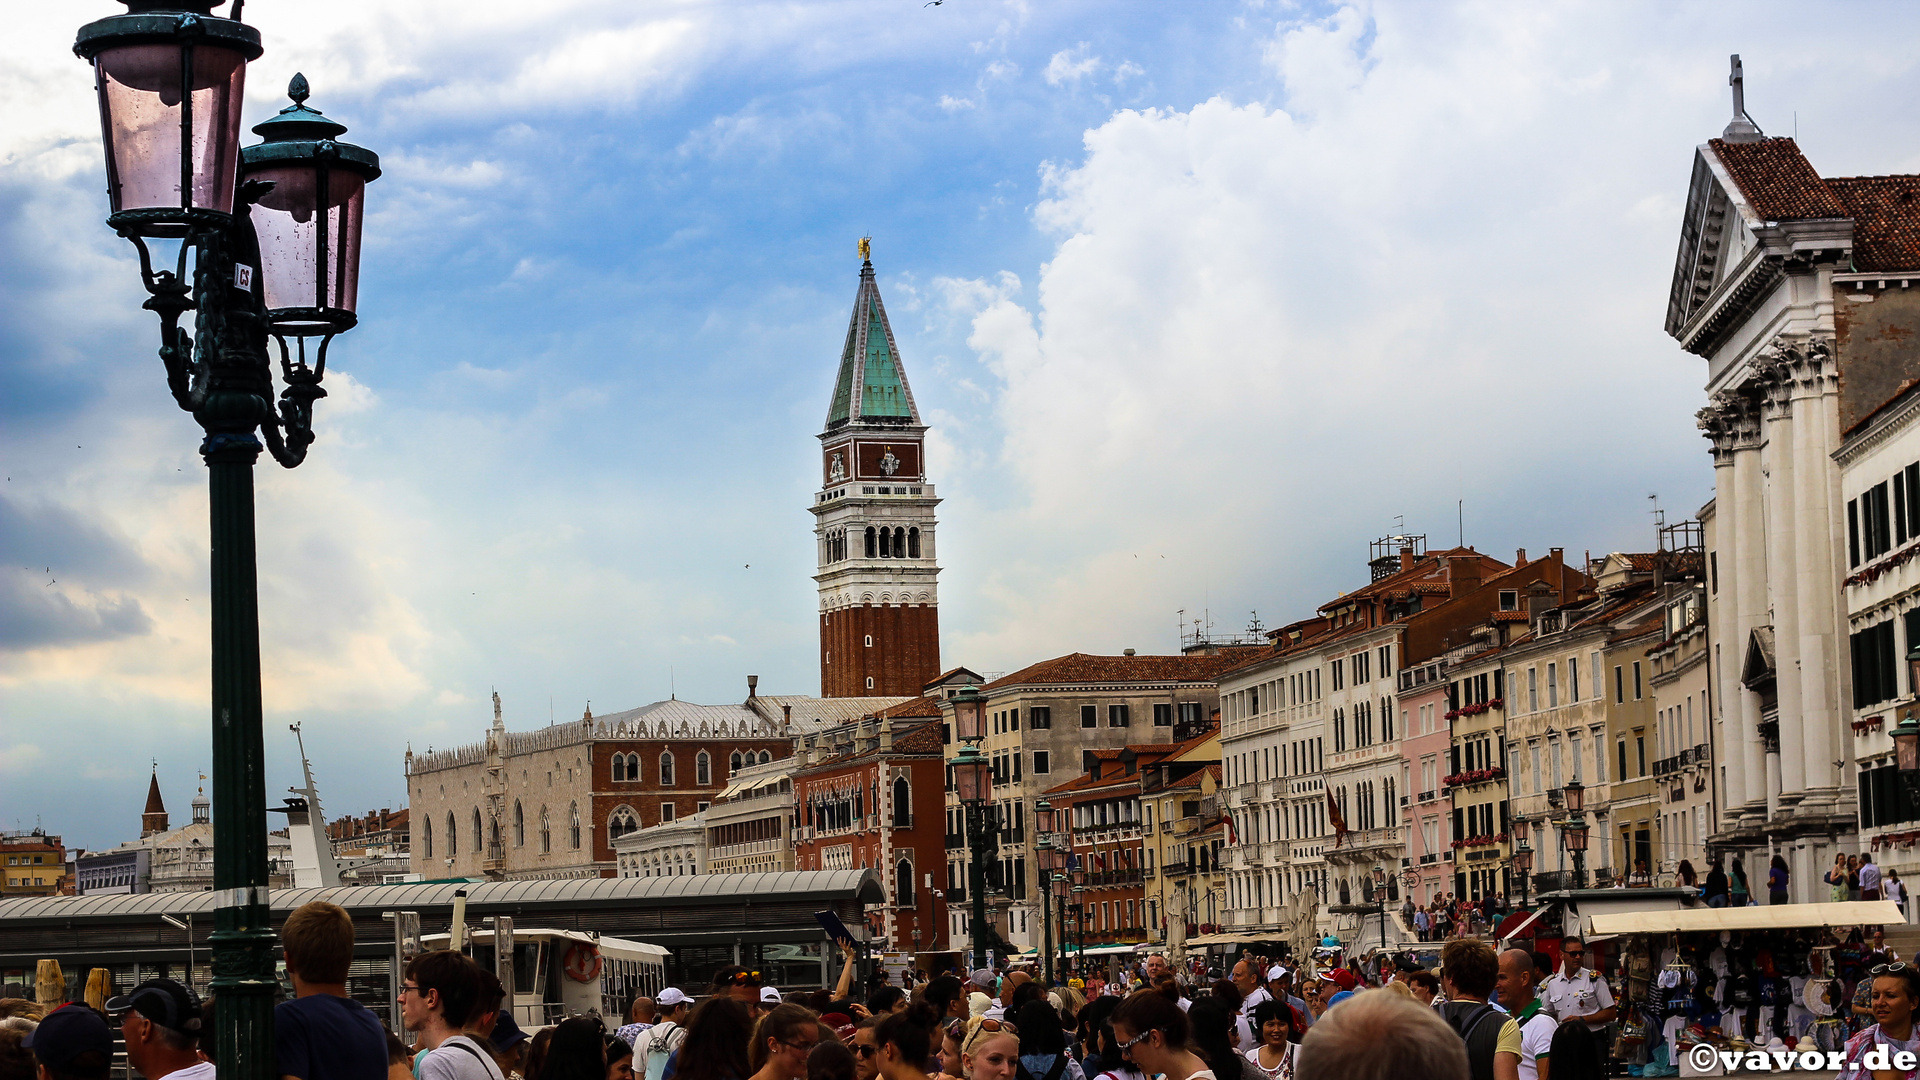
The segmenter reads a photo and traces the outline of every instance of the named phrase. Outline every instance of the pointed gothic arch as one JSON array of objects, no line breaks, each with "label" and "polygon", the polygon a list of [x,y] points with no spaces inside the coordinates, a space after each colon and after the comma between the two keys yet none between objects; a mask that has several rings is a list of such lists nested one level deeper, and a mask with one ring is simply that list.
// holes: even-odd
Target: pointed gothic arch
[{"label": "pointed gothic arch", "polygon": [[729,757],[729,778],[740,770],[742,761],[742,754],[738,751],[733,751]]},{"label": "pointed gothic arch", "polygon": [[582,847],[582,832],[581,819],[577,802],[570,804],[569,844],[571,849],[578,850]]},{"label": "pointed gothic arch", "polygon": [[659,787],[670,788],[675,785],[675,759],[672,751],[663,751],[659,758]]},{"label": "pointed gothic arch", "polygon": [[433,857],[433,825],[430,817],[423,820],[423,857],[429,859]]},{"label": "pointed gothic arch", "polygon": [[911,908],[917,906],[913,865],[910,856],[903,855],[896,863],[894,870],[894,902],[897,907]]},{"label": "pointed gothic arch", "polygon": [[695,772],[695,785],[700,786],[707,786],[712,783],[711,774],[711,759],[708,753],[703,750],[696,755]]},{"label": "pointed gothic arch", "polygon": [[445,830],[447,841],[447,857],[455,857],[458,853],[458,835],[454,815],[450,810],[446,815]]},{"label": "pointed gothic arch", "polygon": [[896,776],[892,785],[893,806],[892,811],[892,823],[895,828],[912,828],[913,821],[910,784],[906,776]]},{"label": "pointed gothic arch", "polygon": [[622,782],[627,780],[626,763],[625,755],[617,753],[612,756],[612,782]]},{"label": "pointed gothic arch", "polygon": [[513,825],[514,845],[517,849],[525,845],[525,821],[523,808],[521,802],[516,798],[513,809]]},{"label": "pointed gothic arch", "polygon": [[550,818],[548,808],[544,805],[540,807],[539,818],[539,846],[541,855],[551,853],[551,837]]},{"label": "pointed gothic arch", "polygon": [[640,826],[637,813],[629,806],[622,804],[614,809],[609,816],[607,829],[609,842],[617,840],[621,837],[638,830]]}]

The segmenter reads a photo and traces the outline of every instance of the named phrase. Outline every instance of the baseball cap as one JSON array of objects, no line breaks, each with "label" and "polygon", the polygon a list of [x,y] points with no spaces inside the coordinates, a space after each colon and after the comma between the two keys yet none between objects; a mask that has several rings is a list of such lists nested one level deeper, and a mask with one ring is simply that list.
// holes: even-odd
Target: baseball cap
[{"label": "baseball cap", "polygon": [[763,1003],[780,1004],[783,1000],[781,993],[776,986],[762,986],[759,999]]},{"label": "baseball cap", "polygon": [[1270,982],[1289,976],[1289,970],[1281,965],[1275,964],[1267,970],[1265,978]]},{"label": "baseball cap", "polygon": [[39,1063],[53,1070],[66,1070],[82,1053],[99,1052],[110,1064],[113,1048],[113,1035],[104,1017],[82,1003],[68,1003],[52,1011],[23,1039],[22,1046],[31,1050]]},{"label": "baseball cap", "polygon": [[991,989],[995,982],[994,973],[988,969],[979,969],[971,973],[970,981],[975,985]]},{"label": "baseball cap", "polygon": [[824,1013],[820,1018],[821,1022],[832,1030],[844,1042],[851,1041],[856,1033],[856,1027],[849,1015],[838,1012]]},{"label": "baseball cap", "polygon": [[128,994],[111,998],[105,1002],[105,1012],[118,1015],[133,1010],[157,1025],[182,1034],[196,1035],[202,1030],[200,1001],[192,990],[175,980],[163,977],[150,979],[138,985]]},{"label": "baseball cap", "polygon": [[668,987],[663,990],[656,999],[656,1006],[662,1008],[670,1008],[693,1001],[692,997],[678,988]]}]

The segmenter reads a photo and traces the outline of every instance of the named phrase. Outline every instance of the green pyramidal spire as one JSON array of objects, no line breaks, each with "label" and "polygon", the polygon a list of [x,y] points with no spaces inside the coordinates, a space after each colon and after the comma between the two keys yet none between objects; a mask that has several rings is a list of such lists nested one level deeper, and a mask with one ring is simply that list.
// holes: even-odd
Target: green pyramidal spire
[{"label": "green pyramidal spire", "polygon": [[852,422],[870,422],[892,425],[920,425],[920,419],[896,347],[877,286],[871,260],[862,262],[860,283],[843,351],[826,428],[833,430]]}]

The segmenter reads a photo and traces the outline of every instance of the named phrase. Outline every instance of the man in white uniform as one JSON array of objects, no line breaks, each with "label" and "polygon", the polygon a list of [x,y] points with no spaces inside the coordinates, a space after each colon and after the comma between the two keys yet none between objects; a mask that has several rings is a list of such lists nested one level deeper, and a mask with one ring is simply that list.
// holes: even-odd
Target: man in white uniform
[{"label": "man in white uniform", "polygon": [[1576,1020],[1583,1022],[1595,1036],[1603,1057],[1606,1053],[1605,1029],[1617,1016],[1614,999],[1604,978],[1583,966],[1586,954],[1584,942],[1578,937],[1565,937],[1561,944],[1562,967],[1539,988],[1544,1010],[1561,1022]]}]

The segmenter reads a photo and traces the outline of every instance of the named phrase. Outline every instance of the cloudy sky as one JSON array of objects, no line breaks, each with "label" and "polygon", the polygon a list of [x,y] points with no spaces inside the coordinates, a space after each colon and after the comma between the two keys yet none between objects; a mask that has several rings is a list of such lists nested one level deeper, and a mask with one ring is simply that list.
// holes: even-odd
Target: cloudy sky
[{"label": "cloudy sky", "polygon": [[[1711,467],[1693,422],[1703,370],[1660,332],[1692,150],[1728,120],[1727,54],[1744,54],[1752,115],[1832,175],[1920,171],[1915,9],[1894,5],[1479,4],[1082,3],[992,0],[754,3],[252,1],[268,50],[250,71],[249,124],[270,114],[294,71],[387,169],[370,194],[360,327],[336,345],[307,465],[259,468],[263,648],[271,791],[296,775],[288,723],[302,721],[331,813],[400,803],[402,751],[475,739],[496,687],[516,729],[678,695],[728,701],[754,672],[772,693],[817,690],[810,503],[817,443],[866,234],[931,442],[930,468],[942,494],[943,660],[999,672],[1060,652],[1175,649],[1177,612],[1210,613],[1219,631],[1289,620],[1363,580],[1367,541],[1400,528],[1510,556],[1516,547],[1599,551],[1650,546],[1650,493],[1677,520],[1711,495]],[[208,760],[205,487],[194,424],[167,397],[129,246],[108,234],[90,72],[68,52],[76,24],[114,3],[22,6],[0,53],[0,827],[43,825],[89,847],[131,836],[151,757],[178,815]]]}]

